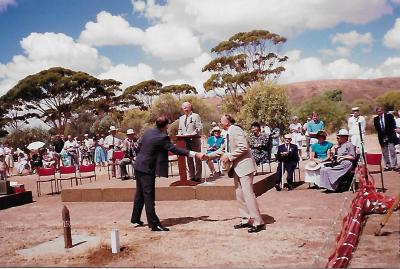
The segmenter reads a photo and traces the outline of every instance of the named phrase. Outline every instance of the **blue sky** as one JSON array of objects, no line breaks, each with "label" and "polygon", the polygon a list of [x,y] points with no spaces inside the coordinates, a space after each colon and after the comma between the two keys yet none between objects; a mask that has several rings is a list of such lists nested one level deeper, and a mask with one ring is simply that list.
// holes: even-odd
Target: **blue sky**
[{"label": "blue sky", "polygon": [[237,32],[263,28],[289,38],[282,51],[289,56],[289,62],[284,66],[288,69],[280,79],[281,83],[320,79],[369,78],[400,76],[400,0],[319,0],[218,0],[172,0],[168,1],[106,0],[0,0],[0,94],[4,94],[20,80],[26,76],[54,66],[61,66],[75,70],[82,70],[100,78],[113,78],[122,82],[124,87],[149,79],[157,79],[165,84],[186,83],[194,85],[202,92],[202,84],[210,75],[201,72],[201,68],[213,58],[209,48]]}]

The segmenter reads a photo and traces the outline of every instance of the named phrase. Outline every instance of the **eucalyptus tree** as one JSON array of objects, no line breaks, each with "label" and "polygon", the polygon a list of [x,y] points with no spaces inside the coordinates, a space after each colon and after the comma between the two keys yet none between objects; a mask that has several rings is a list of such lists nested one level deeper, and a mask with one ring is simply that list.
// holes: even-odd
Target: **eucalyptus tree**
[{"label": "eucalyptus tree", "polygon": [[210,50],[218,56],[211,61],[201,70],[204,72],[211,72],[211,76],[203,85],[206,92],[213,91],[219,96],[228,95],[238,110],[239,110],[242,103],[241,93],[246,92],[246,89],[255,82],[259,81],[274,82],[285,70],[283,64],[287,61],[288,57],[280,54],[281,49],[286,40],[286,38],[274,33],[264,30],[255,30],[248,32],[241,32],[234,35],[227,40],[221,42]]},{"label": "eucalyptus tree", "polygon": [[1,98],[12,104],[14,109],[25,112],[25,119],[36,118],[41,120],[50,127],[63,133],[72,116],[84,106],[107,94],[107,90],[102,83],[102,81],[86,73],[78,71],[78,72],[60,67],[54,67],[26,77],[20,81]]}]

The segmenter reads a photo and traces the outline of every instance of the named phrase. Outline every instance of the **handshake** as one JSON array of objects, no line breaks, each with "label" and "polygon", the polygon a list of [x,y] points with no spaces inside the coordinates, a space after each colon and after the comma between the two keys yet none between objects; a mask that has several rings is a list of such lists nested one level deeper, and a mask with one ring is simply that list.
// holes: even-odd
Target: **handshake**
[{"label": "handshake", "polygon": [[206,154],[201,153],[197,152],[195,155],[195,157],[203,161],[209,160],[210,159],[208,155]]},{"label": "handshake", "polygon": [[223,163],[228,162],[230,161],[227,155],[222,153],[217,153],[215,152],[210,155],[205,154],[197,152],[195,155],[195,157],[203,161],[210,160],[217,158],[219,158]]}]

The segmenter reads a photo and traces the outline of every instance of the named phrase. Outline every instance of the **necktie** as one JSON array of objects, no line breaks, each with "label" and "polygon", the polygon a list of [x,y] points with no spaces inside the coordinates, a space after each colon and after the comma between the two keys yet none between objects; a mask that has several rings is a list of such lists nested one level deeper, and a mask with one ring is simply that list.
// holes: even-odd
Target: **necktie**
[{"label": "necktie", "polygon": [[186,115],[185,121],[184,125],[185,123],[185,128],[187,125],[188,115]]},{"label": "necktie", "polygon": [[381,127],[383,131],[384,129],[385,128],[383,114],[380,118],[381,122]]},{"label": "necktie", "polygon": [[287,152],[289,152],[290,146],[288,143],[287,148]]}]

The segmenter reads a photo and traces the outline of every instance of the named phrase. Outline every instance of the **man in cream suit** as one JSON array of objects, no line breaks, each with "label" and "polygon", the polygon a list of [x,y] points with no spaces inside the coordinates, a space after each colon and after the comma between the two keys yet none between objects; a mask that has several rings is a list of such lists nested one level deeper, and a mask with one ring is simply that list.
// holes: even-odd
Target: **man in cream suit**
[{"label": "man in cream suit", "polygon": [[239,206],[239,211],[242,218],[242,223],[234,225],[234,229],[247,228],[249,233],[255,233],[261,231],[264,227],[264,222],[261,216],[253,188],[253,178],[256,171],[256,164],[250,152],[249,144],[246,139],[244,131],[240,127],[233,125],[236,121],[229,115],[225,115],[221,117],[221,125],[223,129],[227,131],[224,147],[209,155],[210,160],[219,156],[224,166],[232,165],[228,170],[228,176],[234,178],[236,198]]},{"label": "man in cream suit", "polygon": [[[201,119],[199,115],[192,112],[192,105],[188,102],[184,102],[181,107],[184,114],[179,119],[178,135],[201,135],[202,127]],[[196,182],[200,182],[202,174],[202,164],[201,160],[195,159],[196,167],[194,165],[193,158],[188,156],[187,161],[189,172],[189,179]],[[191,151],[201,152],[201,137],[196,138],[192,138],[194,137],[185,139],[186,144],[186,148]]]}]

